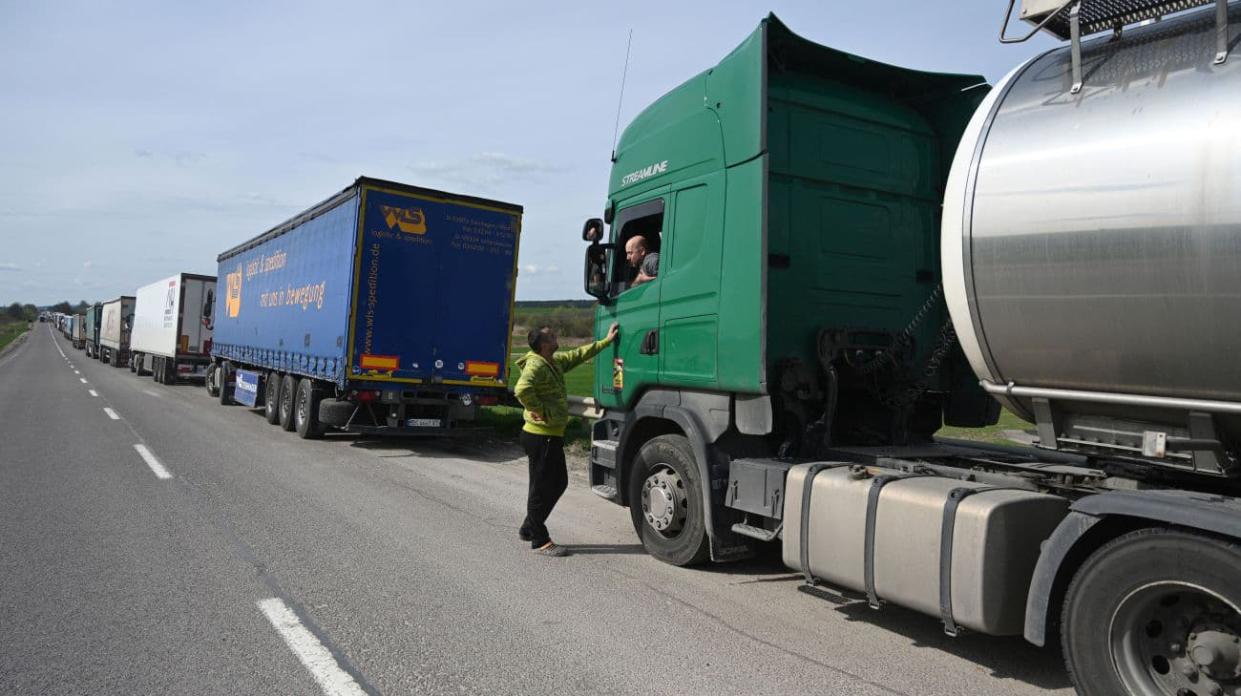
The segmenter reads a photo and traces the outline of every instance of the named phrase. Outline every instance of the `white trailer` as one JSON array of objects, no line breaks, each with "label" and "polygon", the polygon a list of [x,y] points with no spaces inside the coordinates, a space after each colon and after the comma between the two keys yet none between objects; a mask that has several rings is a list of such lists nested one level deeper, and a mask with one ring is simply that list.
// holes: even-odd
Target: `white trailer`
[{"label": "white trailer", "polygon": [[210,361],[216,282],[216,277],[187,273],[181,273],[137,289],[132,331],[130,341],[132,356],[129,367],[140,376],[151,372],[158,383],[174,383],[180,379],[204,379]]},{"label": "white trailer", "polygon": [[135,298],[131,296],[123,296],[115,300],[102,304],[99,321],[99,346],[98,357],[101,362],[106,362],[115,368],[129,363],[131,331],[133,325]]}]

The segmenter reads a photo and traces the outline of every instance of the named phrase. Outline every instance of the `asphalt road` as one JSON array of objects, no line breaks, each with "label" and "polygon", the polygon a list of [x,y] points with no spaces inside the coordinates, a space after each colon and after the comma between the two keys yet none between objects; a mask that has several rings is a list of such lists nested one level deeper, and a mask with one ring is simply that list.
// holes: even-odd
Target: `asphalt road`
[{"label": "asphalt road", "polygon": [[973,635],[947,639],[935,619],[892,608],[877,612],[851,597],[820,598],[797,591],[798,577],[776,563],[759,561],[702,569],[677,569],[652,560],[637,545],[626,511],[595,497],[576,476],[548,526],[575,555],[560,560],[534,556],[515,536],[524,505],[525,464],[513,445],[481,438],[431,442],[366,440],[342,436],[307,442],[266,423],[258,411],[218,405],[199,385],[167,386],[94,361],[39,324],[27,342],[0,358],[0,694],[321,694],[594,694],[987,694],[1072,693],[1057,654],[1013,640]]}]

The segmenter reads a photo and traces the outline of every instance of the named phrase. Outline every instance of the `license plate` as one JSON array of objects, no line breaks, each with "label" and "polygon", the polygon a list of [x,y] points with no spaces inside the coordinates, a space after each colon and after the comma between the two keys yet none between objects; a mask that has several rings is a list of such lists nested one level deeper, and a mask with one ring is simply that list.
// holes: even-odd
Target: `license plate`
[{"label": "license plate", "polygon": [[413,418],[411,419],[407,419],[406,424],[409,427],[422,427],[437,428],[441,426],[441,419]]}]

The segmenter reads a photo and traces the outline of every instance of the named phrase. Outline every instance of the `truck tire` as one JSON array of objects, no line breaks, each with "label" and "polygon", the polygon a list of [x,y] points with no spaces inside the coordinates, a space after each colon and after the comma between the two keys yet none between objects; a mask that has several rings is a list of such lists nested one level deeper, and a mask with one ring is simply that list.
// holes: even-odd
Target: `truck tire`
[{"label": "truck tire", "polygon": [[279,424],[285,431],[293,431],[295,427],[295,420],[294,416],[296,395],[298,386],[298,380],[293,374],[285,374],[281,382],[279,408]]},{"label": "truck tire", "polygon": [[1195,533],[1150,527],[1130,533],[1109,542],[1090,556],[1076,573],[1068,589],[1061,619],[1061,637],[1066,665],[1079,695],[1100,696],[1115,694],[1158,695],[1231,693],[1241,676],[1241,566],[1241,545]]},{"label": "truck tire", "polygon": [[129,368],[131,372],[137,374],[139,367],[141,359],[141,355],[137,353],[131,353],[129,360]]},{"label": "truck tire", "polygon": [[702,495],[698,469],[689,440],[682,435],[660,435],[645,443],[637,453],[629,479],[630,514],[636,531],[648,553],[661,561],[678,566],[687,566],[702,563],[709,558],[709,539],[705,527]]},{"label": "truck tire", "polygon": [[282,396],[282,376],[276,372],[272,371],[267,373],[264,384],[264,414],[268,424],[277,425],[280,421],[280,404]]},{"label": "truck tire", "polygon": [[152,362],[152,376],[154,381],[162,384],[164,371],[163,370],[163,358],[159,356],[154,356]]},{"label": "truck tire", "polygon": [[322,400],[324,391],[313,379],[303,378],[299,383],[296,396],[294,412],[295,430],[301,439],[321,439],[323,431],[318,417],[319,405]]},{"label": "truck tire", "polygon": [[235,370],[231,364],[226,361],[220,363],[216,369],[218,385],[217,397],[221,405],[230,405],[234,403],[233,398],[233,390],[228,384],[235,379]]},{"label": "truck tire", "polygon": [[114,368],[119,367],[119,356],[116,350],[108,350],[108,364]]},{"label": "truck tire", "polygon": [[175,359],[167,358],[162,360],[163,370],[163,384],[174,385],[178,383],[178,376],[177,367]]},{"label": "truck tire", "polygon": [[207,369],[204,381],[204,385],[209,396],[214,397],[219,397],[219,363],[209,365]]}]

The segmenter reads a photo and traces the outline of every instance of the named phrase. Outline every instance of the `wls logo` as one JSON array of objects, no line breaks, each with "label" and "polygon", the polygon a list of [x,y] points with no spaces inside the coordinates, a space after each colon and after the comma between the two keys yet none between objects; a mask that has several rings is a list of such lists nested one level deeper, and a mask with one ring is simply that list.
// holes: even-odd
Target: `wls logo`
[{"label": "wls logo", "polygon": [[379,206],[389,229],[397,228],[406,233],[421,235],[426,234],[427,230],[424,214],[420,208],[401,208],[389,206]]}]

